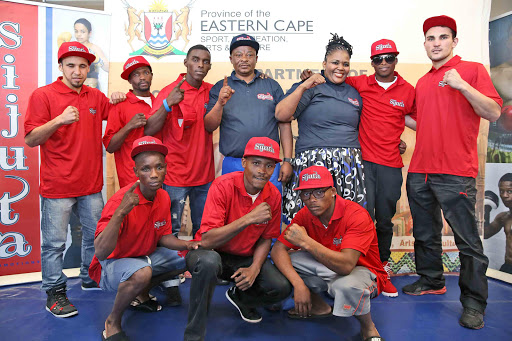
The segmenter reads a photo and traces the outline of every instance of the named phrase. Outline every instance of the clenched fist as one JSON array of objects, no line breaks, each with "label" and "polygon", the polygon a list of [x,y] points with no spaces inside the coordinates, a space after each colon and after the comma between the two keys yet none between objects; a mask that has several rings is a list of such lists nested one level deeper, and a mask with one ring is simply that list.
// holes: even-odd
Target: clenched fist
[{"label": "clenched fist", "polygon": [[79,112],[77,108],[73,106],[68,106],[62,113],[62,114],[58,116],[60,125],[68,125],[79,121]]},{"label": "clenched fist", "polygon": [[267,222],[272,219],[272,215],[271,208],[269,204],[265,202],[264,202],[260,204],[250,212],[247,215],[248,219],[249,217],[250,224],[261,224]]}]

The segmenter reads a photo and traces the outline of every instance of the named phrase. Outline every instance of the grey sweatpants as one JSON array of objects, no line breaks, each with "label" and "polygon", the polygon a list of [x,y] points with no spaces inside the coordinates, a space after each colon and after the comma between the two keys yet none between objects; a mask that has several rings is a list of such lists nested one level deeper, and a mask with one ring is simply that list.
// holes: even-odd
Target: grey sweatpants
[{"label": "grey sweatpants", "polygon": [[294,268],[303,280],[306,285],[312,292],[317,293],[327,291],[334,299],[333,315],[344,317],[356,315],[364,315],[370,312],[370,299],[376,297],[378,293],[376,275],[365,267],[361,266],[356,266],[350,274],[342,277],[316,260],[312,255],[305,251],[298,251],[290,254],[292,264]]}]

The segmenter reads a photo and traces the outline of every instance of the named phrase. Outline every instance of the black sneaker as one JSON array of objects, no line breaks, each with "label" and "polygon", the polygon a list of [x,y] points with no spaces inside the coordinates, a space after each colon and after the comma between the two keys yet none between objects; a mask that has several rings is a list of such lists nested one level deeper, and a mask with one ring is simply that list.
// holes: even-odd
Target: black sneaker
[{"label": "black sneaker", "polygon": [[170,287],[164,288],[167,296],[167,300],[166,304],[169,306],[180,306],[182,303],[182,298],[178,286],[174,286]]},{"label": "black sneaker", "polygon": [[243,320],[250,323],[259,323],[262,319],[262,318],[258,311],[254,308],[248,307],[242,304],[239,299],[237,295],[237,291],[236,285],[227,290],[225,294],[227,298],[238,310]]},{"label": "black sneaker", "polygon": [[66,293],[66,285],[58,287],[46,291],[48,297],[47,299],[46,310],[53,314],[55,316],[61,318],[70,317],[78,314],[77,310],[74,306],[68,299]]},{"label": "black sneaker", "polygon": [[101,289],[95,281],[94,281],[87,283],[83,281],[82,280],[81,289],[85,291],[101,290]]},{"label": "black sneaker", "polygon": [[459,320],[459,324],[464,327],[466,328],[473,329],[480,329],[484,327],[484,325],[483,314],[476,310],[471,308],[466,307],[465,306],[461,317]]},{"label": "black sneaker", "polygon": [[446,292],[446,286],[445,286],[438,288],[433,287],[423,282],[421,278],[420,279],[413,283],[405,286],[401,289],[405,294],[417,296],[421,295],[430,294],[434,294],[438,295],[445,294]]}]

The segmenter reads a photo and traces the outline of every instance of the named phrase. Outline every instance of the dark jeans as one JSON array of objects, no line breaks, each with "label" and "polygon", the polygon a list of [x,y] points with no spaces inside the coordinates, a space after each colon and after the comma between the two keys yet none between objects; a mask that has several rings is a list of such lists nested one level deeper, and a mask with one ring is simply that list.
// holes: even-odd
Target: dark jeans
[{"label": "dark jeans", "polygon": [[[239,267],[249,267],[252,263],[252,257],[245,257],[222,253],[218,253],[213,250],[198,249],[189,252],[186,257],[187,269],[192,273],[192,281],[190,291],[190,301],[187,324],[184,336],[184,340],[204,340],[206,330],[207,316],[211,300],[217,281],[217,277],[232,281],[231,276]],[[270,305],[281,301],[289,296],[291,292],[291,286],[288,281],[271,262],[267,259],[263,265],[252,287],[245,291],[238,291],[238,297],[243,304],[250,307],[254,307]]]},{"label": "dark jeans", "polygon": [[459,282],[461,291],[460,300],[463,306],[484,312],[488,295],[488,287],[486,275],[488,264],[488,259],[484,254],[481,240],[477,228],[475,216],[476,191],[474,178],[442,174],[429,174],[409,173],[406,184],[409,203],[413,220],[413,228],[416,270],[423,280],[428,284],[435,287],[443,287],[446,283],[443,275],[442,250],[442,224],[441,211],[453,231],[455,242],[459,250],[459,256],[461,264]]},{"label": "dark jeans", "polygon": [[402,176],[401,168],[395,168],[381,165],[363,160],[364,170],[366,185],[367,209],[374,221],[376,221],[376,226],[380,258],[382,262],[388,261],[391,253],[390,250],[393,234],[393,226],[392,219],[396,212],[396,205],[401,196]]}]

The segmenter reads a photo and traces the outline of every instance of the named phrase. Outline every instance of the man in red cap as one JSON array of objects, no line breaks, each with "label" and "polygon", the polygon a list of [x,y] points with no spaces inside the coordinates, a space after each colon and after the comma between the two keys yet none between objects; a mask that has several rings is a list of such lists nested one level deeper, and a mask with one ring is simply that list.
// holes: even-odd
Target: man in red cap
[{"label": "man in red cap", "polygon": [[[288,312],[288,317],[298,319],[319,318],[333,315],[342,317],[355,316],[361,324],[361,334],[364,340],[382,340],[372,320],[370,310],[370,299],[376,297],[381,290],[387,276],[380,262],[377,237],[373,222],[367,211],[358,204],[340,197],[333,186],[333,179],[328,169],[322,166],[312,166],[305,169],[300,173],[298,190],[305,205],[296,215],[273,247],[271,255],[277,267],[291,283],[294,289],[295,308]],[[334,298],[334,307],[330,307],[319,294],[326,291]],[[292,253],[287,252],[292,248],[302,250]]]},{"label": "man in red cap", "polygon": [[121,78],[126,80],[131,84],[132,88],[126,95],[126,101],[118,104],[112,108],[107,122],[107,126],[103,138],[103,142],[107,152],[114,153],[119,184],[121,188],[126,186],[130,183],[136,181],[136,177],[133,171],[134,163],[130,155],[133,142],[144,135],[144,127],[153,103],[155,99],[150,90],[153,75],[151,66],[147,60],[141,56],[129,57],[123,67]]},{"label": "man in red cap", "polygon": [[259,323],[262,318],[256,307],[280,302],[290,294],[290,285],[280,272],[273,266],[267,257],[271,244],[271,239],[279,236],[281,223],[281,196],[279,191],[269,180],[274,171],[277,162],[282,161],[279,157],[279,146],[277,142],[267,137],[252,137],[247,144],[242,161],[244,170],[223,175],[214,181],[209,191],[200,230],[195,236],[196,240],[201,240],[202,247],[186,254],[187,269],[192,273],[188,322],[185,331],[185,340],[203,340],[205,336],[208,308],[218,277],[236,283],[226,293],[226,297],[238,310],[243,320],[250,323]]},{"label": "man in red cap", "polygon": [[170,165],[163,186],[171,198],[171,213],[173,233],[177,236],[181,228],[182,215],[187,197],[190,199],[191,218],[193,226],[193,235],[199,230],[207,194],[210,186],[215,177],[212,133],[205,130],[203,120],[209,98],[209,94],[212,84],[203,81],[211,67],[211,56],[209,51],[204,45],[196,45],[190,48],[184,61],[187,72],[180,74],[175,81],[162,89],[155,100],[144,130],[146,135],[152,135],[161,131],[163,141],[169,151],[165,161]]},{"label": "man in red cap", "polygon": [[[416,127],[413,111],[415,94],[414,87],[402,78],[395,70],[398,61],[397,57],[399,53],[394,42],[388,39],[381,39],[371,44],[371,64],[375,71],[372,76],[363,75],[352,77],[347,77],[346,82],[357,90],[363,99],[364,103],[360,119],[359,134],[366,183],[367,209],[376,224],[380,258],[383,266],[388,274],[388,280],[383,283],[382,294],[389,297],[397,297],[399,293],[389,279],[392,271],[388,261],[391,254],[390,250],[393,234],[393,226],[392,219],[396,212],[396,205],[401,195],[403,161],[400,154],[405,151],[405,142],[401,141],[400,137],[406,125],[415,131]],[[305,70],[302,79],[311,75],[311,71]]]},{"label": "man in red cap", "polygon": [[444,294],[446,290],[443,272],[441,233],[443,226],[441,212],[453,231],[461,263],[459,284],[461,291],[460,300],[464,308],[459,323],[466,328],[478,329],[484,326],[483,316],[487,302],[488,290],[486,274],[488,259],[484,254],[475,218],[476,189],[475,182],[478,170],[477,139],[481,117],[492,122],[499,118],[502,101],[492,84],[489,74],[481,63],[463,61],[452,53],[458,42],[456,37],[457,29],[455,20],[444,15],[426,19],[423,25],[425,50],[433,65],[432,69],[418,81],[416,86],[417,132],[416,144],[409,168],[407,191],[413,222],[413,228],[416,270],[420,277],[417,281],[402,288],[403,292],[411,295]]},{"label": "man in red cap", "polygon": [[[98,90],[84,85],[90,65],[96,58],[85,46],[77,42],[66,42],[61,45],[58,51],[59,69],[63,75],[54,82],[34,91],[29,100],[24,123],[26,144],[30,147],[41,146],[40,186],[41,204],[41,231],[42,235],[41,252],[42,288],[48,295],[46,309],[57,317],[68,317],[78,314],[77,310],[69,301],[66,294],[66,286],[67,278],[62,271],[67,229],[71,211],[76,209],[82,226],[82,262],[80,272],[83,290],[100,289],[88,276],[88,268],[94,253],[94,232],[103,207],[101,191],[103,184],[102,151],[101,139],[102,127],[102,120],[106,120],[111,106],[107,97]],[[124,94],[113,92],[111,101],[116,102],[124,99]]]},{"label": "man in red cap", "polygon": [[161,188],[166,172],[165,156],[168,150],[159,139],[152,137],[142,137],[133,142],[130,155],[135,163],[134,171],[138,180],[122,188],[109,199],[103,211],[95,233],[95,254],[89,270],[91,276],[104,290],[117,292],[112,310],[105,322],[105,329],[102,334],[102,340],[129,340],[121,327],[122,315],[132,300],[137,299],[140,303],[136,308],[149,312],[155,312],[161,309],[157,301],[150,299],[149,290],[155,285],[184,271],[185,261],[175,250],[191,250],[197,248],[200,242],[178,240],[172,233],[170,214],[170,198]]}]

